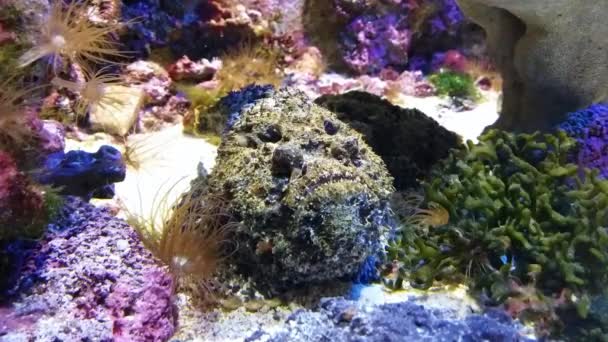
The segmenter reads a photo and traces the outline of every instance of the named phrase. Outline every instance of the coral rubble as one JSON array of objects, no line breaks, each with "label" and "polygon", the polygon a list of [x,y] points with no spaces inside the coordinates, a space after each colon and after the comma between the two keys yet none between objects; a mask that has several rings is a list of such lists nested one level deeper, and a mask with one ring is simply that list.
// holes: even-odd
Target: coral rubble
[{"label": "coral rubble", "polygon": [[229,201],[229,210],[240,224],[233,236],[238,247],[232,258],[243,273],[250,276],[259,284],[278,291],[294,285],[330,280],[354,275],[368,256],[382,252],[388,231],[388,198],[393,189],[392,180],[380,158],[372,152],[360,135],[338,119],[334,114],[310,102],[301,92],[285,88],[257,101],[251,106],[242,110],[238,118],[226,133],[218,151],[217,164],[209,178],[210,192],[220,195]]}]

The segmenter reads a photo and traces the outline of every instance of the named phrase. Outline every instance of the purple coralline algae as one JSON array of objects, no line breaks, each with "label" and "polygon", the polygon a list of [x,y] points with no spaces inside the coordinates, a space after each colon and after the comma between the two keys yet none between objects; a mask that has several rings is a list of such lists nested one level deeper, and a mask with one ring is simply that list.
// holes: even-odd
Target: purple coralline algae
[{"label": "purple coralline algae", "polygon": [[145,249],[134,230],[123,221],[112,216],[107,210],[94,207],[77,198],[69,197],[59,218],[50,226],[46,235],[31,251],[9,301],[0,305],[0,335],[3,341],[166,341],[173,335],[176,325],[176,313],[172,304],[173,290],[172,278],[165,268],[160,267],[149,251]]},{"label": "purple coralline algae", "polygon": [[608,178],[608,104],[596,104],[582,110],[569,114],[567,120],[557,127],[566,132],[572,137],[576,138],[579,144],[578,153],[573,158],[576,163],[581,166],[598,169],[600,177],[604,178]]},{"label": "purple coralline algae", "polygon": [[173,82],[168,72],[161,66],[152,62],[142,61],[138,61],[127,65],[126,70],[125,84],[140,88],[144,91],[146,97],[145,106],[140,110],[137,127],[137,131],[141,132],[154,131],[158,130],[168,125],[180,122],[188,110],[190,105],[189,101],[185,97],[178,94],[174,89]]},{"label": "purple coralline algae", "polygon": [[290,315],[284,328],[277,331],[269,331],[259,330],[246,339],[247,342],[268,341],[274,342],[325,341],[343,342],[352,341],[479,341],[501,341],[506,342],[533,341],[522,336],[521,329],[506,313],[499,311],[491,311],[481,314],[471,314],[464,318],[456,318],[449,310],[428,309],[411,300],[406,302],[385,304],[376,306],[362,306],[355,302],[340,298],[322,298],[318,311],[299,310]]},{"label": "purple coralline algae", "polygon": [[213,79],[218,70],[222,68],[222,61],[216,57],[211,60],[205,59],[198,61],[191,61],[187,56],[184,56],[170,66],[168,68],[169,74],[174,81],[184,81],[201,82]]},{"label": "purple coralline algae", "polygon": [[408,61],[408,51],[410,46],[411,36],[406,15],[392,13],[384,15],[364,15],[355,19],[347,26],[346,30],[342,35],[341,44],[343,51],[343,60],[352,70],[360,74],[377,74],[383,69],[389,67],[404,68]]},{"label": "purple coralline algae", "polygon": [[433,36],[444,33],[455,34],[458,27],[464,21],[465,17],[454,0],[435,0],[436,8],[438,9],[429,21],[429,34]]},{"label": "purple coralline algae", "polygon": [[118,150],[110,146],[104,145],[94,153],[76,150],[65,153],[62,151],[50,154],[47,158],[41,171],[36,173],[35,178],[41,183],[59,188],[61,194],[79,196],[85,199],[96,198],[112,198],[114,194],[113,183],[124,181],[126,174],[126,166],[121,154]]},{"label": "purple coralline algae", "polygon": [[129,51],[133,51],[136,57],[144,58],[148,56],[153,48],[164,47],[169,43],[170,35],[178,26],[178,20],[169,14],[161,10],[158,1],[148,0],[139,1],[123,6],[122,11],[122,17],[128,23],[128,32],[124,38],[125,43]]}]

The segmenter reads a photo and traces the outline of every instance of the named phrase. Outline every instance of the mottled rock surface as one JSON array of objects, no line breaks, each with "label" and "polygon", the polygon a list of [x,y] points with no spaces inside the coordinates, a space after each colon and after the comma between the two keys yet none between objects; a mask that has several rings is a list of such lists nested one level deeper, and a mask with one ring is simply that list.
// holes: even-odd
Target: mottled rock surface
[{"label": "mottled rock surface", "polygon": [[399,191],[418,186],[418,180],[424,178],[436,162],[448,156],[449,150],[456,147],[460,144],[460,139],[456,134],[445,129],[434,120],[416,109],[406,109],[393,105],[389,102],[369,93],[357,91],[353,91],[340,95],[325,95],[315,100],[316,103],[336,113],[339,119],[349,124],[357,131],[363,135],[365,140],[384,161],[395,180],[395,186]]},{"label": "mottled rock surface", "polygon": [[498,341],[504,342],[532,341],[521,335],[519,328],[504,312],[492,311],[485,314],[472,314],[463,319],[458,319],[448,311],[428,309],[412,301],[363,307],[352,301],[336,298],[321,300],[319,311],[298,310],[288,318],[284,328],[277,331],[264,331],[262,328],[244,341],[250,342],[265,341],[279,342],[330,341],[334,342],[351,341]]},{"label": "mottled rock surface", "polygon": [[342,122],[331,112],[314,104],[301,92],[287,88],[276,91],[269,97],[261,98],[241,112],[225,135],[219,149],[215,168],[209,179],[211,191],[230,201],[230,210],[241,225],[234,235],[238,247],[232,257],[242,272],[252,277],[256,282],[273,290],[282,290],[298,284],[318,282],[354,275],[367,257],[382,250],[389,224],[387,200],[393,190],[392,179],[382,161],[363,140],[362,136]]},{"label": "mottled rock surface", "polygon": [[594,103],[608,99],[608,26],[606,20],[608,1],[584,0],[577,1],[567,0],[458,0],[462,10],[486,30],[490,52],[502,75],[504,96],[501,116],[494,126],[504,129],[527,131],[550,128],[564,119],[566,113],[584,108]]},{"label": "mottled rock surface", "polygon": [[576,112],[569,113],[567,120],[560,124],[558,128],[567,132],[569,136],[576,138],[578,143],[576,154],[572,156],[572,162],[576,163],[581,166],[599,170],[599,176],[605,179],[608,178],[608,103],[606,104],[597,104]]},{"label": "mottled rock surface", "polygon": [[176,316],[172,303],[172,280],[168,273],[142,245],[135,231],[124,222],[111,216],[106,210],[99,209],[76,198],[68,198],[60,218],[49,226],[49,232],[30,253],[30,257],[23,268],[18,284],[12,291],[13,295],[9,301],[0,305],[0,341],[165,341],[171,337],[175,328]]},{"label": "mottled rock surface", "polygon": [[94,153],[90,153],[80,150],[74,150],[66,153],[62,151],[50,154],[46,159],[43,168],[36,174],[36,178],[40,183],[53,186],[59,189],[62,194],[82,197],[87,200],[91,198],[113,198],[115,193],[113,183],[124,181],[126,174],[126,165],[120,152],[114,147],[107,145],[103,145]]}]

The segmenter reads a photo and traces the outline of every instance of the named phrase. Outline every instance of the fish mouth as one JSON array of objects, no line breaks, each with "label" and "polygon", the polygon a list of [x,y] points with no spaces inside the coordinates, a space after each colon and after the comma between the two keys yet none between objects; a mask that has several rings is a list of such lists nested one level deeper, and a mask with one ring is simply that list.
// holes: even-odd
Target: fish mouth
[{"label": "fish mouth", "polygon": [[356,176],[343,173],[330,173],[332,174],[323,175],[314,179],[309,179],[312,181],[306,185],[304,194],[309,195],[315,192],[320,188],[327,185],[331,185],[333,183],[342,183],[346,182],[353,183],[357,183],[357,177]]}]

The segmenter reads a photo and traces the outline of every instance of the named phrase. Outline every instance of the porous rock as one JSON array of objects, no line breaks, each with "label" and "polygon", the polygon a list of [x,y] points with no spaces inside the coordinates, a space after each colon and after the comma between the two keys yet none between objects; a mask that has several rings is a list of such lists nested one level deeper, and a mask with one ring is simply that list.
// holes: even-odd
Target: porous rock
[{"label": "porous rock", "polygon": [[332,113],[310,102],[303,93],[285,87],[259,99],[242,110],[224,136],[214,170],[209,179],[210,190],[228,199],[233,216],[241,223],[235,234],[237,249],[232,257],[240,270],[271,290],[284,290],[294,285],[325,281],[354,275],[367,257],[382,250],[388,230],[388,198],[393,190],[392,179],[382,161],[364,141],[361,135],[342,122]]},{"label": "porous rock", "polygon": [[41,183],[57,187],[62,194],[77,196],[87,199],[94,198],[112,198],[114,194],[113,183],[124,181],[126,174],[126,166],[120,151],[111,146],[105,145],[99,148],[97,152],[93,153],[77,150],[70,151],[66,153],[62,151],[50,154],[47,158],[42,169],[35,174],[36,179]]},{"label": "porous rock", "polygon": [[171,277],[167,270],[159,265],[149,251],[145,249],[134,230],[123,221],[115,218],[106,210],[97,208],[76,198],[72,197],[67,199],[61,215],[51,224],[45,237],[32,249],[10,300],[0,306],[0,334],[2,341],[157,341],[167,341],[174,333],[176,322],[176,314],[172,302],[173,287]]},{"label": "porous rock", "polygon": [[463,11],[486,30],[491,55],[502,75],[504,96],[501,115],[494,127],[511,130],[532,131],[539,129],[548,129],[563,120],[566,114],[586,107],[594,103],[608,99],[608,30],[604,17],[608,10],[608,1],[583,0],[579,1],[563,0],[537,0],[533,1],[511,0],[458,0]]},{"label": "porous rock", "polygon": [[386,304],[375,306],[359,305],[355,302],[339,298],[322,298],[318,311],[298,310],[288,317],[285,327],[276,331],[267,331],[260,329],[244,341],[250,342],[267,341],[277,342],[290,341],[334,341],[338,342],[355,341],[490,341],[533,341],[521,336],[519,327],[502,311],[489,311],[483,314],[472,314],[462,319],[457,319],[448,310],[428,309],[412,301]]}]

